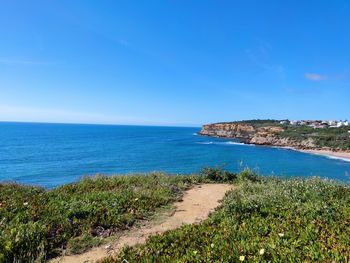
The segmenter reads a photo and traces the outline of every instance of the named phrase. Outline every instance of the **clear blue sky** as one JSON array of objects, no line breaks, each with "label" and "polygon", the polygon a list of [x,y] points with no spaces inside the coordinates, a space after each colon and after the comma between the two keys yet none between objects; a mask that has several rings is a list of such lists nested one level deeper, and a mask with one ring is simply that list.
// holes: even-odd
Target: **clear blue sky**
[{"label": "clear blue sky", "polygon": [[350,119],[350,1],[257,1],[155,0],[135,1],[79,0],[35,1],[0,0],[0,121],[29,121],[98,123],[193,125],[214,122],[256,118],[323,119]]}]

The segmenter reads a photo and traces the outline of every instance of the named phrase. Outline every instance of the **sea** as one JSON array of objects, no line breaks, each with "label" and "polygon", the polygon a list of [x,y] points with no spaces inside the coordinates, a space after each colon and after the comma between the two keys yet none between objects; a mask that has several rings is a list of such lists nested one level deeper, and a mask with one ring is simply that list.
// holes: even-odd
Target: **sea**
[{"label": "sea", "polygon": [[92,176],[97,174],[114,175],[127,175],[136,173],[165,172],[173,175],[198,173],[203,167],[217,167],[226,169],[234,172],[238,172],[248,167],[262,175],[271,176],[293,176],[302,177],[317,176],[349,182],[350,178],[350,162],[340,159],[336,159],[273,147],[246,145],[237,140],[208,137],[197,135],[201,127],[166,127],[144,126],[102,125],[24,123],[23,123],[0,122],[0,182],[14,182],[51,188],[64,184],[74,182],[85,176]]}]

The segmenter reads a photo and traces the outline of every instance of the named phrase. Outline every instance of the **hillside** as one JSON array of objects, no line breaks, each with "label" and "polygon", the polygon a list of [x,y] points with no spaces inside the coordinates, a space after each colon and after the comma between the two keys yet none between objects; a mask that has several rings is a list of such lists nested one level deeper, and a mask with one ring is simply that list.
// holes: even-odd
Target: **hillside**
[{"label": "hillside", "polygon": [[265,145],[288,147],[292,147],[298,149],[317,149],[339,151],[350,151],[350,126],[338,127],[325,126],[315,127],[304,125],[294,125],[276,120],[248,120],[250,121],[245,121],[218,123],[203,125],[200,134],[203,135],[238,139],[248,144]]}]

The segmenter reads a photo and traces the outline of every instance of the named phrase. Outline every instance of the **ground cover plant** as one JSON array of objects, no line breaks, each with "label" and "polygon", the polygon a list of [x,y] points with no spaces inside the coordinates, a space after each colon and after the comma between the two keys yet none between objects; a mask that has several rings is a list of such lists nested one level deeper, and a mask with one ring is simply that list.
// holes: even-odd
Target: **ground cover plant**
[{"label": "ground cover plant", "polygon": [[246,171],[238,176],[235,189],[226,195],[223,205],[205,221],[198,225],[187,225],[179,229],[149,238],[146,244],[135,247],[126,247],[117,258],[106,258],[103,263],[121,262],[125,259],[129,262],[289,262],[350,262],[350,186],[317,178],[305,179],[283,179],[258,177],[253,173]]},{"label": "ground cover plant", "polygon": [[112,235],[121,230],[128,229],[136,223],[147,219],[155,213],[157,209],[173,202],[181,196],[183,190],[200,181],[205,177],[193,176],[169,176],[158,173],[148,175],[132,176],[101,176],[86,178],[76,183],[65,185],[52,190],[47,190],[42,188],[9,183],[0,185],[0,262],[24,262],[43,261],[51,257],[59,255],[67,247],[72,253],[81,252],[90,247],[101,243],[101,238]]}]

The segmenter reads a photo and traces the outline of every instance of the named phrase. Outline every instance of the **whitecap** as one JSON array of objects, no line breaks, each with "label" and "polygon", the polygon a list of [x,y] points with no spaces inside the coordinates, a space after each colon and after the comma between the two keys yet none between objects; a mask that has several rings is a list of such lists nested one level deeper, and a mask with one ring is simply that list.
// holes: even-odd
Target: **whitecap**
[{"label": "whitecap", "polygon": [[213,144],[213,142],[209,141],[211,142],[195,142],[198,144],[202,144],[206,145]]},{"label": "whitecap", "polygon": [[321,154],[314,153],[314,154],[319,156],[323,156],[330,159],[341,160],[346,162],[350,162],[350,159],[342,157],[335,156],[331,155]]},{"label": "whitecap", "polygon": [[233,145],[248,146],[256,146],[252,144],[241,143],[243,142],[228,141],[229,142],[225,142],[225,144]]}]

